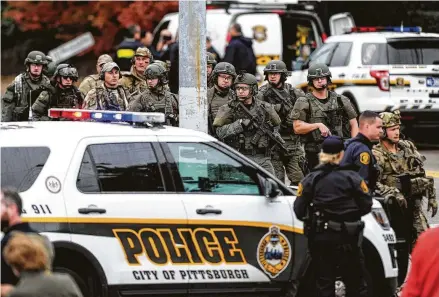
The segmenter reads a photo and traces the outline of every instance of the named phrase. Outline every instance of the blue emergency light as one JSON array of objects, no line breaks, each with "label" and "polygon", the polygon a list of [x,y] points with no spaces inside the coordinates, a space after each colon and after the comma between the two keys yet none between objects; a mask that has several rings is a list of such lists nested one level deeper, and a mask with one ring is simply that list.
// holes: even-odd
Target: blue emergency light
[{"label": "blue emergency light", "polygon": [[353,27],[350,32],[405,32],[420,33],[422,32],[422,28],[418,26],[414,27],[394,26],[380,26],[376,27]]},{"label": "blue emergency light", "polygon": [[115,111],[94,110],[72,109],[54,108],[50,108],[47,115],[51,118],[56,119],[63,118],[61,119],[82,120],[92,120],[98,122],[118,122],[139,123],[143,123],[160,124],[165,123],[165,116],[163,113],[151,112],[137,112]]}]

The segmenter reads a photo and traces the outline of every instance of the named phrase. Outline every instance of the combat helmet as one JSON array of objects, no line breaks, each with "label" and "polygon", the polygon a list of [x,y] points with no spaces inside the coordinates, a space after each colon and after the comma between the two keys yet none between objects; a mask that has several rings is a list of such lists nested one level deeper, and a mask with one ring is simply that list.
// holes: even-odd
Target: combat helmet
[{"label": "combat helmet", "polygon": [[31,51],[27,56],[25,60],[24,65],[26,66],[29,64],[33,64],[44,65],[44,66],[48,65],[48,60],[43,52],[39,51]]},{"label": "combat helmet", "polygon": [[401,118],[399,109],[394,111],[395,112],[383,112],[379,114],[379,116],[382,120],[383,122],[382,124],[384,129],[392,127],[397,125],[401,125],[401,123],[400,118]]},{"label": "combat helmet", "polygon": [[227,74],[232,76],[232,80],[234,80],[237,74],[236,73],[235,67],[231,64],[227,62],[219,62],[214,68],[212,74],[214,83],[216,84],[218,83],[217,79],[220,73],[221,74]]},{"label": "combat helmet", "polygon": [[215,55],[212,53],[208,52],[206,53],[207,65],[213,65],[214,68],[217,63],[216,58],[215,60]]},{"label": "combat helmet", "polygon": [[53,76],[54,78],[59,77],[68,77],[72,78],[72,80],[76,82],[77,81],[79,77],[78,72],[76,68],[69,64],[63,64],[60,64],[57,66]]},{"label": "combat helmet", "polygon": [[311,87],[312,85],[312,81],[317,78],[327,77],[328,81],[328,83],[330,83],[331,75],[329,68],[326,64],[320,63],[316,63],[318,64],[314,64],[309,67],[307,77],[308,83]]},{"label": "combat helmet", "polygon": [[286,65],[283,61],[277,60],[273,60],[269,62],[264,69],[265,80],[268,80],[268,73],[281,73],[281,81],[283,82],[285,81],[287,76],[289,73]]},{"label": "combat helmet", "polygon": [[169,72],[169,70],[168,63],[165,62],[160,60],[153,60],[155,61],[151,64],[156,64],[161,66],[162,67],[167,71],[165,72]]},{"label": "combat helmet", "polygon": [[154,79],[158,78],[160,83],[163,85],[168,83],[166,75],[167,73],[166,69],[162,66],[158,64],[153,64],[155,63],[151,64],[146,68],[144,72],[144,77],[145,75],[146,79]]},{"label": "combat helmet", "polygon": [[238,84],[246,84],[250,86],[251,88],[252,95],[253,95],[257,94],[258,90],[258,82],[255,76],[249,73],[247,73],[243,71],[243,72],[238,75],[237,76],[233,84],[233,89],[235,89],[235,86]]}]

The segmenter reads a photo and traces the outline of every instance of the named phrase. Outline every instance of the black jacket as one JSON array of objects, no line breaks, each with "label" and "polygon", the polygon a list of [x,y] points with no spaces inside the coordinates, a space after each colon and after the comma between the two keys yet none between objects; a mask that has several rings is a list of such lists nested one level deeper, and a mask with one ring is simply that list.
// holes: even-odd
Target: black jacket
[{"label": "black jacket", "polygon": [[341,167],[337,165],[325,164],[316,167],[305,177],[299,185],[297,197],[294,203],[294,210],[298,219],[303,220],[306,214],[306,210],[312,201],[314,209],[322,211],[329,219],[340,222],[345,221],[356,221],[360,220],[362,216],[370,212],[372,205],[372,198],[369,193],[367,185],[357,172],[353,171],[351,167]]},{"label": "black jacket", "polygon": [[241,36],[234,36],[231,40],[227,47],[226,46],[225,56],[221,62],[228,62],[235,66],[236,72],[238,72],[241,70],[245,70],[249,73],[255,75],[256,73],[256,58],[252,46],[252,40],[248,38]]}]

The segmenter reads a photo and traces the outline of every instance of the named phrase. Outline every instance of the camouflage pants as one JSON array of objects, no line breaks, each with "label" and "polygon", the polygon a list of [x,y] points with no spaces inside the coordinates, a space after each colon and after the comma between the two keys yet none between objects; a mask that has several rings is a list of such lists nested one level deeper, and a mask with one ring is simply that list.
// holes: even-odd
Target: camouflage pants
[{"label": "camouflage pants", "polygon": [[272,161],[271,159],[273,165],[274,171],[278,179],[285,183],[285,170],[287,176],[291,183],[291,185],[297,185],[304,177],[301,167],[299,165],[300,158],[303,158],[304,156],[297,155],[289,156],[284,156],[277,153],[272,156]]},{"label": "camouflage pants", "polygon": [[265,156],[261,154],[258,154],[254,155],[246,155],[247,157],[255,162],[266,170],[274,175],[275,175],[275,173],[271,159],[269,156]]},{"label": "camouflage pants", "polygon": [[413,210],[413,217],[412,238],[412,247],[415,244],[420,234],[429,228],[428,222],[427,219],[424,214],[421,207],[421,202],[420,200],[416,200],[412,212]]}]

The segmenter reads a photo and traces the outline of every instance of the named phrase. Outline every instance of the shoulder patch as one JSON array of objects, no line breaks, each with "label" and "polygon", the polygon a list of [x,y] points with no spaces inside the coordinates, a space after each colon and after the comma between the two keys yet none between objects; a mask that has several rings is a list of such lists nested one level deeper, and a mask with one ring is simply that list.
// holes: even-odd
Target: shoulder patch
[{"label": "shoulder patch", "polygon": [[368,152],[364,152],[360,154],[360,162],[365,165],[368,165],[370,162],[370,156]]},{"label": "shoulder patch", "polygon": [[302,195],[303,191],[303,187],[302,183],[299,183],[298,186],[297,192],[296,196],[299,197]]},{"label": "shoulder patch", "polygon": [[363,192],[367,194],[368,192],[369,194],[369,190],[367,185],[365,181],[363,179],[360,184],[360,186]]}]

